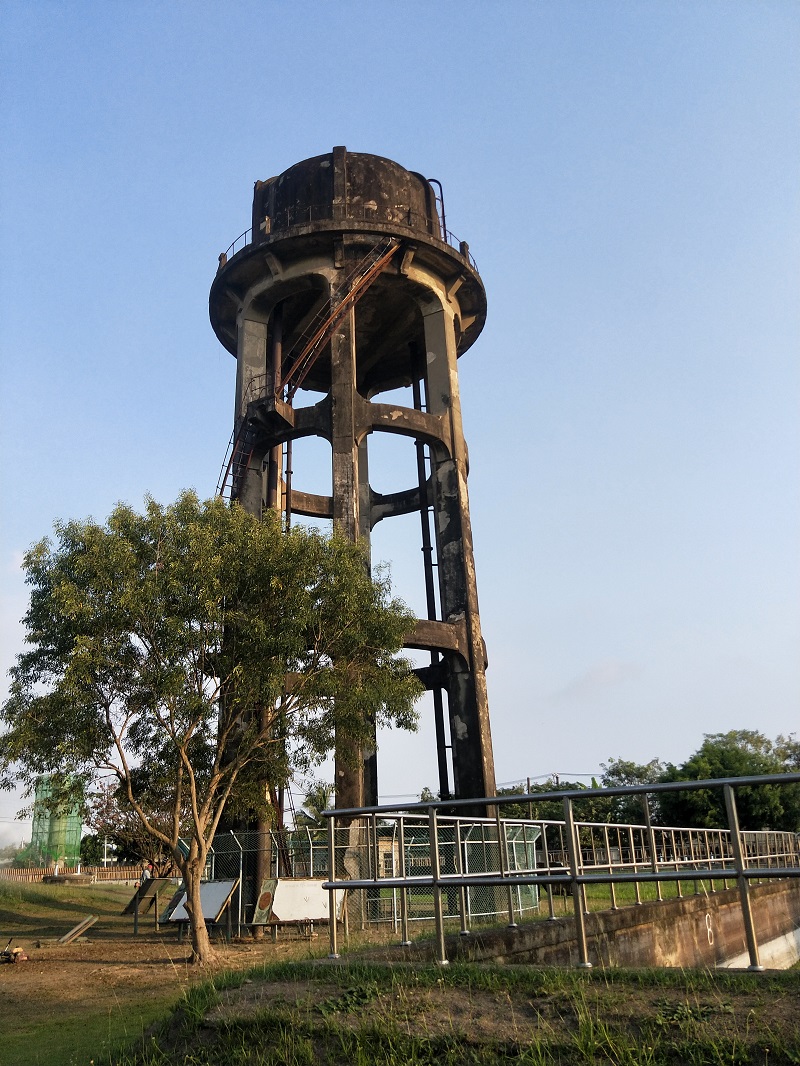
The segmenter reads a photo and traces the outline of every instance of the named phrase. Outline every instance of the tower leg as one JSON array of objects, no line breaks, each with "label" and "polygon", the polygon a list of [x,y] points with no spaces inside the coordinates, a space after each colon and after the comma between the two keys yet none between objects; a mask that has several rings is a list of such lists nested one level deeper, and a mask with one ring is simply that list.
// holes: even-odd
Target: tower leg
[{"label": "tower leg", "polygon": [[485,675],[486,657],[480,626],[467,487],[467,457],[462,425],[456,363],[455,333],[452,313],[442,305],[427,307],[423,313],[427,366],[427,390],[429,413],[447,415],[450,433],[449,446],[434,444],[431,449],[435,520],[442,619],[449,622],[465,619],[467,635],[467,658],[452,652],[445,654],[453,764],[454,791],[457,798],[492,796],[496,792]]},{"label": "tower leg", "polygon": [[[333,522],[337,530],[353,540],[366,533],[361,520],[360,497],[368,486],[366,460],[366,444],[358,445],[355,407],[356,381],[355,315],[352,307],[331,337],[332,460],[333,478]],[[353,751],[337,741],[335,760],[337,807],[359,807],[376,805],[378,801],[376,746],[374,742],[360,751]]]}]

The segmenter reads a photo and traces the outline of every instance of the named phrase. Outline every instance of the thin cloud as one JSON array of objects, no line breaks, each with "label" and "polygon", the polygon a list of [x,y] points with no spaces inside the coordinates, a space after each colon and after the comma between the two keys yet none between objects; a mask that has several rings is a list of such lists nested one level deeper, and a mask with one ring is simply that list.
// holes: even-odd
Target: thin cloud
[{"label": "thin cloud", "polygon": [[593,665],[577,678],[555,692],[550,697],[550,702],[555,704],[574,703],[587,701],[638,676],[640,672],[637,664],[618,660],[609,660]]}]

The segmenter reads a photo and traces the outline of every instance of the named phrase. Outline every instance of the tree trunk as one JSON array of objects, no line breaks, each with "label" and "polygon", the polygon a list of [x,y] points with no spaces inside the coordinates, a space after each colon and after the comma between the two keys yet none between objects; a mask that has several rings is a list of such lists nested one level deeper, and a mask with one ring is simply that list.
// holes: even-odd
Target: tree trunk
[{"label": "tree trunk", "polygon": [[190,930],[192,949],[192,962],[204,966],[216,960],[216,953],[212,947],[202,910],[200,892],[201,878],[205,865],[205,855],[198,855],[196,845],[193,841],[189,857],[181,866],[187,895],[186,908],[190,918]]}]

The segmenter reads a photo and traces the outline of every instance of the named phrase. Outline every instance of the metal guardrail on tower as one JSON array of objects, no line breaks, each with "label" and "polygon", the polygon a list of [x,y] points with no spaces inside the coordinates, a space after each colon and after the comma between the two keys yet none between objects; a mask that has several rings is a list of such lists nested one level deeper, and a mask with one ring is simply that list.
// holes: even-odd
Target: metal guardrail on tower
[{"label": "metal guardrail on tower", "polygon": [[[445,229],[433,219],[408,211],[399,213],[397,218],[379,217],[377,209],[360,204],[349,204],[336,221],[348,220],[407,226],[412,229],[427,231],[430,236],[450,246],[468,261],[475,272],[479,273],[478,266],[467,244],[450,231]],[[320,221],[334,220],[334,214],[330,203],[316,206],[288,209],[270,218],[268,232],[278,232],[298,226]],[[221,266],[252,243],[252,229],[247,229],[232,242],[220,258]]]},{"label": "metal guardrail on tower", "polygon": [[[564,821],[504,819],[500,809],[513,803],[529,803],[529,794],[418,804],[411,807],[385,806],[324,812],[328,822],[330,914],[336,914],[336,893],[361,894],[363,914],[382,911],[387,899],[396,901],[403,944],[409,944],[409,924],[416,916],[432,917],[436,926],[438,962],[447,965],[444,931],[446,919],[458,920],[461,932],[467,934],[474,919],[504,913],[513,929],[520,914],[538,907],[538,890],[545,890],[552,918],[554,891],[572,895],[580,967],[589,967],[585,919],[587,886],[608,885],[612,909],[620,905],[615,886],[633,884],[636,903],[641,903],[641,885],[654,884],[659,901],[665,884],[675,885],[680,896],[684,882],[734,883],[738,886],[751,969],[761,969],[749,897],[750,880],[800,877],[800,836],[794,832],[740,831],[735,794],[737,789],[769,785],[786,786],[800,783],[800,773],[767,776],[549,792],[545,798],[563,802]],[[729,826],[727,830],[653,826],[647,797],[666,792],[684,792],[699,789],[722,791]],[[642,796],[645,825],[579,822],[575,818],[575,801],[618,796]],[[479,806],[493,812],[490,818],[459,817],[458,811]],[[338,956],[336,922],[330,922],[331,956]]]}]

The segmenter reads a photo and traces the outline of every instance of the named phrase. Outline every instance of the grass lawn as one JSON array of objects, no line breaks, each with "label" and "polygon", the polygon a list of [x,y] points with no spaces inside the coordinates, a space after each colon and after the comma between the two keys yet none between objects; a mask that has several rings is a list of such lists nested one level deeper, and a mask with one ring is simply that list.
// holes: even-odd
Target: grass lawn
[{"label": "grass lawn", "polygon": [[[29,962],[0,967],[0,1063],[10,1066],[69,1066],[73,1063],[88,1063],[113,1046],[128,1043],[178,1000],[186,987],[180,969],[176,973],[164,965],[144,966],[140,974],[131,973],[130,961],[147,949],[145,937],[133,947],[130,920],[119,914],[133,893],[133,886],[100,884],[87,886],[24,884],[0,880],[0,935],[4,946],[9,936],[29,954]],[[100,918],[82,940],[63,948],[54,943],[90,913]]]},{"label": "grass lawn", "polygon": [[[0,1065],[5,1066],[242,1066],[463,1066],[498,1063],[680,1066],[711,1063],[726,1066],[800,1064],[800,970],[754,974],[725,971],[579,971],[479,965],[452,966],[367,964],[357,956],[362,947],[374,946],[376,934],[351,933],[349,954],[339,964],[326,961],[327,935],[312,941],[288,938],[218,945],[219,962],[206,971],[188,965],[188,945],[178,943],[174,930],[132,937],[132,920],[120,914],[133,886],[41,886],[0,882],[0,937],[11,937],[30,954],[30,962],[0,967]],[[100,915],[86,939],[61,948],[54,941],[89,913]],[[379,939],[396,943],[396,934],[384,930]],[[556,901],[571,913],[571,899]]]},{"label": "grass lawn", "polygon": [[150,997],[146,1000],[125,996],[113,1005],[106,1005],[95,1011],[90,1003],[80,1010],[66,1007],[63,1011],[48,1009],[46,1016],[2,1018],[3,1031],[0,1063],[9,1066],[76,1066],[99,1061],[115,1049],[123,1049],[142,1036],[148,1027],[175,1005],[176,993],[170,990],[161,997]]},{"label": "grass lawn", "polygon": [[797,1019],[800,973],[745,974],[695,971],[583,972],[525,967],[454,966],[444,970],[430,966],[370,966],[351,961],[343,964],[299,963],[262,967],[245,974],[226,975],[192,990],[155,1036],[111,1060],[115,1066],[368,1066],[484,1066],[496,1063],[566,1066],[613,1063],[619,1066],[702,1066],[771,1066],[800,1063],[800,1036]]}]

